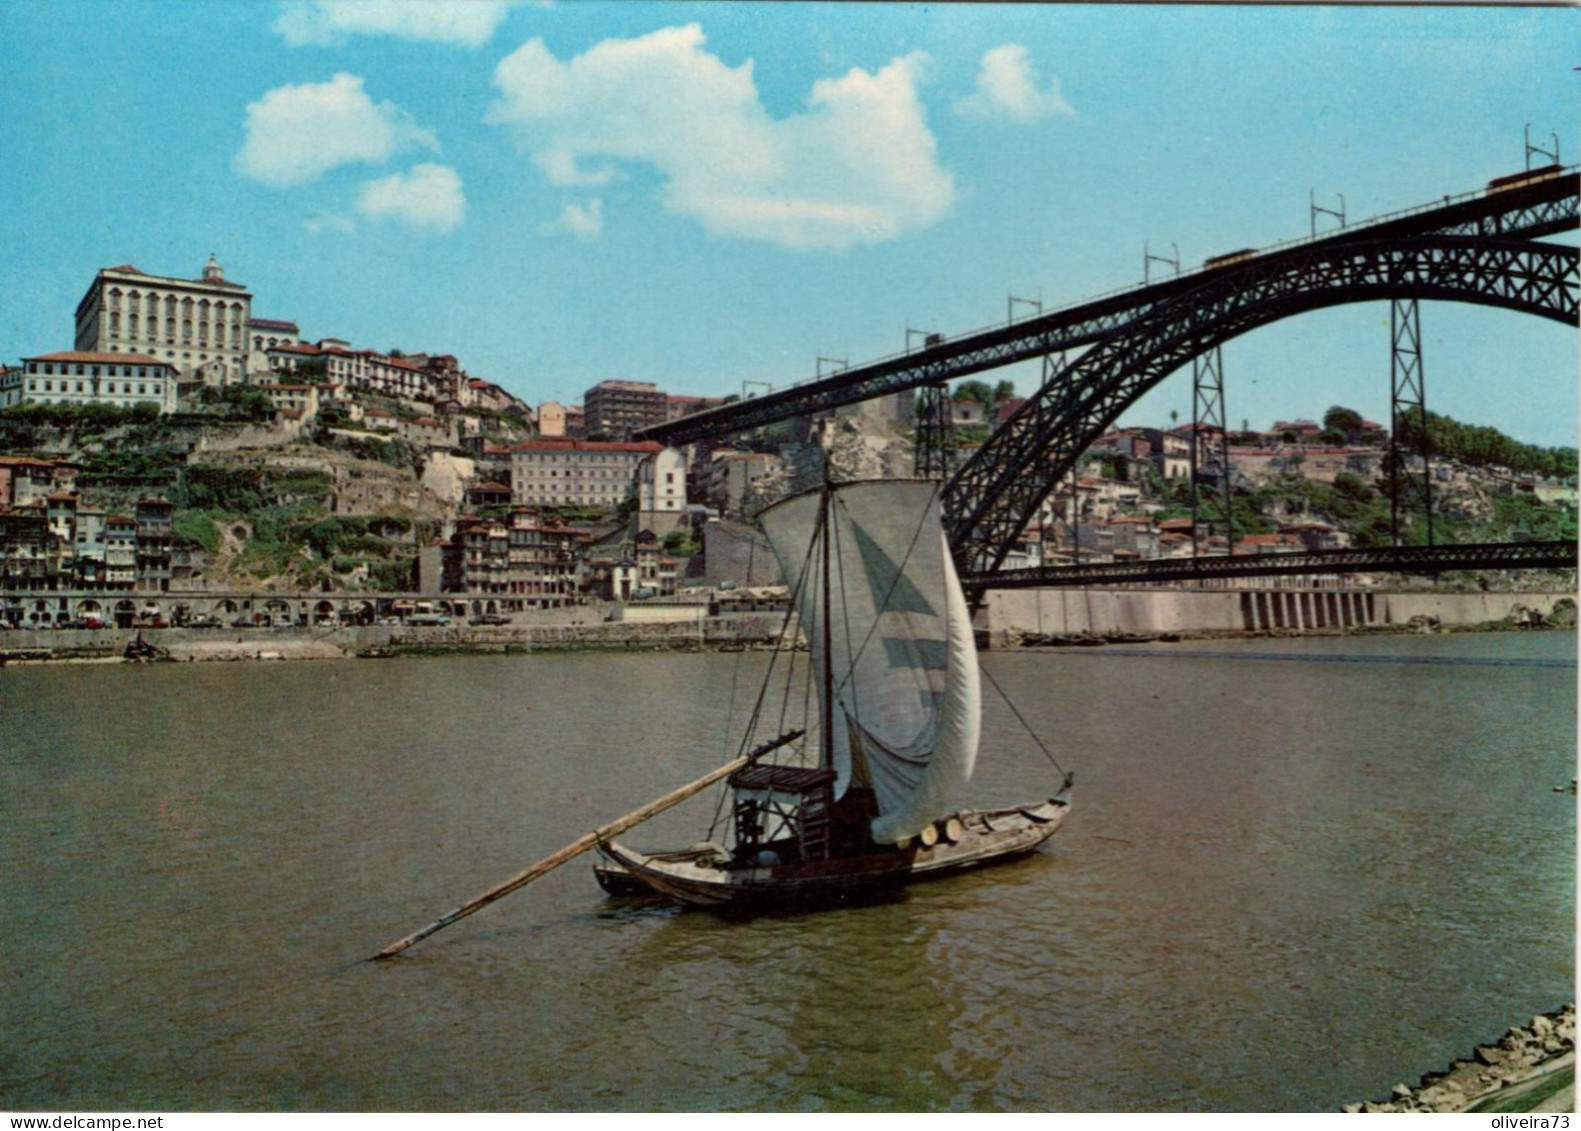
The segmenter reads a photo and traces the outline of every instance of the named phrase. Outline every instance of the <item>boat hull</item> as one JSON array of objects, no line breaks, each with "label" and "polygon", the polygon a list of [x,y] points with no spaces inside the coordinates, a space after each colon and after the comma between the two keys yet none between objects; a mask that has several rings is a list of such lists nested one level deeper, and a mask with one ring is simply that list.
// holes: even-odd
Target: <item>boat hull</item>
[{"label": "boat hull", "polygon": [[608,863],[599,879],[607,890],[629,891],[633,882],[679,904],[700,907],[760,907],[831,903],[880,889],[936,878],[1017,858],[1036,850],[1059,830],[1069,813],[1069,798],[1063,794],[1035,805],[990,811],[975,810],[959,812],[960,834],[953,842],[943,838],[931,847],[881,848],[860,855],[765,866],[722,866],[706,860],[677,860],[674,853],[645,855],[612,842],[598,846]]}]

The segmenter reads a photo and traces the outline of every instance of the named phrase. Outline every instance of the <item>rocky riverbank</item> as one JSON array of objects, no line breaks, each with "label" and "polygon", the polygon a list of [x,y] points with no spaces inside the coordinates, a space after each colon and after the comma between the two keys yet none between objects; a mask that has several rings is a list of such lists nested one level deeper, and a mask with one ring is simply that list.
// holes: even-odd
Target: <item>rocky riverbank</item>
[{"label": "rocky riverbank", "polygon": [[[1387,1099],[1344,1105],[1345,1112],[1436,1112],[1572,1110],[1574,1106],[1575,1004],[1571,1003],[1554,1012],[1534,1017],[1527,1026],[1509,1029],[1495,1044],[1475,1047],[1469,1059],[1454,1059],[1446,1070],[1426,1073],[1415,1087],[1397,1083]],[[1540,1086],[1545,1080],[1551,1087]]]}]

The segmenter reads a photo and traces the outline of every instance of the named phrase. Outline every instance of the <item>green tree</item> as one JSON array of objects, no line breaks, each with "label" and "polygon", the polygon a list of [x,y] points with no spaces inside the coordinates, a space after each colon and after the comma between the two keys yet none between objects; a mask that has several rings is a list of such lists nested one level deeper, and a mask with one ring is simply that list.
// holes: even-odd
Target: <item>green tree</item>
[{"label": "green tree", "polygon": [[687,557],[692,556],[700,552],[700,548],[686,529],[676,529],[667,534],[663,540],[662,545],[665,552],[678,557]]},{"label": "green tree", "polygon": [[1002,379],[995,385],[993,393],[993,403],[998,404],[1015,398],[1016,394],[1014,382],[1008,379]]},{"label": "green tree", "polygon": [[960,382],[953,391],[953,399],[960,401],[968,401],[977,403],[987,406],[994,403],[994,389],[984,381],[973,379],[969,379]]},{"label": "green tree", "polygon": [[1329,408],[1323,417],[1324,430],[1340,433],[1348,440],[1353,440],[1361,434],[1364,420],[1360,413],[1347,407],[1337,405]]}]

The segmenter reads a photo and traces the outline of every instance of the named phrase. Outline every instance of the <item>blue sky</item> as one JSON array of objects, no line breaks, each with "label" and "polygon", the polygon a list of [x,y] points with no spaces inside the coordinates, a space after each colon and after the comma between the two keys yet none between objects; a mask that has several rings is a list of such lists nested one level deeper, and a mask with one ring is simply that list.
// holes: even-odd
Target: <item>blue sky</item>
[{"label": "blue sky", "polygon": [[[1305,234],[1310,191],[1358,219],[1469,190],[1524,166],[1523,127],[1570,163],[1580,156],[1581,11],[1562,8],[1247,7],[300,0],[190,4],[176,0],[11,0],[0,8],[8,68],[0,90],[0,145],[8,169],[0,213],[0,360],[71,347],[73,308],[98,268],[129,262],[150,273],[195,277],[211,252],[253,292],[255,315],[296,320],[307,338],[344,337],[360,347],[455,353],[467,369],[533,402],[574,399],[602,378],[653,380],[672,392],[716,395],[813,377],[819,355],[862,362],[903,349],[907,327],[956,334],[1004,320],[1010,295],[1059,305],[1141,280],[1143,242],[1185,262]],[[1457,305],[1423,308],[1428,407],[1544,445],[1574,443],[1577,424],[1577,332],[1552,323]],[[1388,414],[1388,308],[1371,305],[1329,310],[1263,329],[1225,347],[1227,416],[1259,427],[1344,403],[1379,421]],[[1135,423],[1191,414],[1190,375],[1178,374],[1127,415]],[[1036,369],[1001,372],[1029,392]]]}]

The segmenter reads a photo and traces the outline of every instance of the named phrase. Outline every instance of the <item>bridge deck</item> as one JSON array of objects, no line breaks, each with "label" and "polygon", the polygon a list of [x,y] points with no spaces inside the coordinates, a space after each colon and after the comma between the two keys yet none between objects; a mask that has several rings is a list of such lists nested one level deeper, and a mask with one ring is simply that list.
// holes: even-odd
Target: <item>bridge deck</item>
[{"label": "bridge deck", "polygon": [[1081,564],[972,574],[961,578],[967,590],[1088,586],[1319,574],[1404,572],[1429,573],[1458,570],[1484,570],[1576,568],[1578,544],[1563,542],[1485,543],[1415,547],[1354,549],[1242,556],[1226,556]]}]

